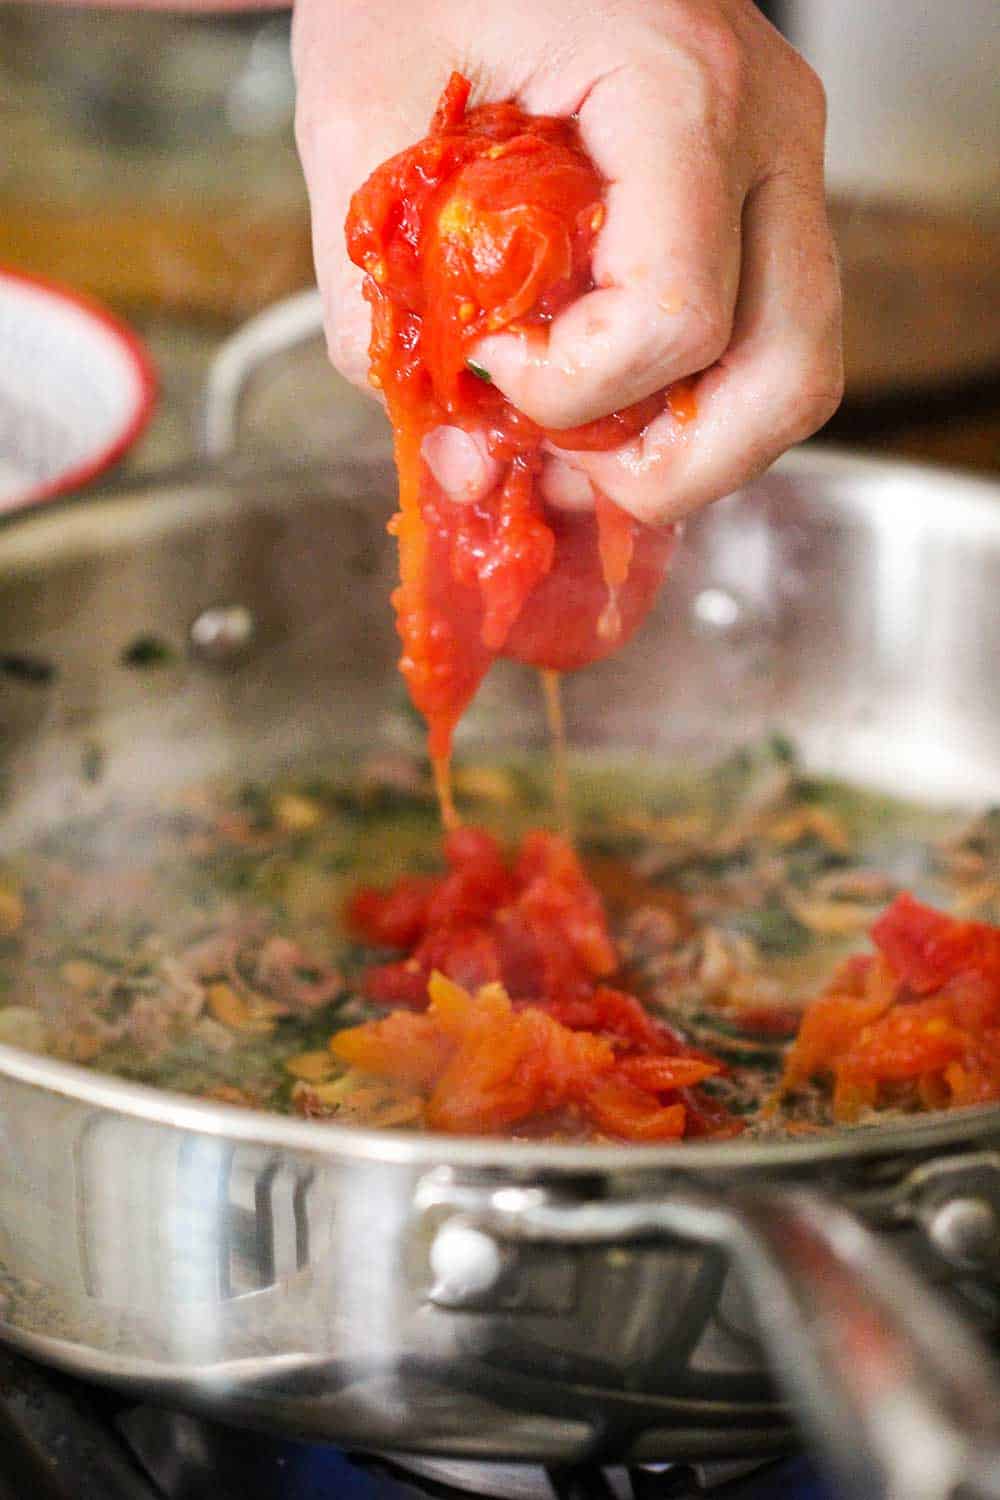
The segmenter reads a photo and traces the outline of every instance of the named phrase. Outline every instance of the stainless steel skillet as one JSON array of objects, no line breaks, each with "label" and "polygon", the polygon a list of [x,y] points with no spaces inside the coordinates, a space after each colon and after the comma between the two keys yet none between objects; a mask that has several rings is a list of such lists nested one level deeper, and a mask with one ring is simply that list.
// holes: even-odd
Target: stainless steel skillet
[{"label": "stainless steel skillet", "polygon": [[[768,1451],[788,1440],[788,1420],[773,1375],[858,1493],[1000,1492],[994,1387],[972,1325],[992,1334],[997,1317],[1000,1111],[981,1111],[785,1144],[580,1149],[349,1131],[192,1101],[0,1047],[0,1337],[55,1363],[174,1402],[365,1447],[568,1462],[599,1453],[642,1460]],[[349,470],[194,477],[50,511],[0,530],[0,760],[5,778],[0,847],[107,797],[149,797],[173,782],[336,746],[360,751],[392,733],[395,643],[386,603],[393,563],[383,534],[388,475]],[[980,804],[995,799],[1000,737],[994,678],[1000,640],[1000,510],[996,488],[952,475],[805,453],[693,524],[658,613],[625,656],[574,681],[568,706],[576,742],[708,757],[779,724],[815,766],[925,796]],[[468,730],[498,748],[538,732],[533,689],[518,673],[495,675]],[[122,665],[130,642],[151,634],[183,652],[176,664],[146,675]],[[88,747],[100,742],[105,767],[98,786],[81,775]],[[885,1258],[898,1249],[940,1295]]]}]

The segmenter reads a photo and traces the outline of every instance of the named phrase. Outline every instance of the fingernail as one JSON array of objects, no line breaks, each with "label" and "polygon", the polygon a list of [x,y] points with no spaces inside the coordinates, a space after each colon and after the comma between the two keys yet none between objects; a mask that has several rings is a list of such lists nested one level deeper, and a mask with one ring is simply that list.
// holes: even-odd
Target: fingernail
[{"label": "fingernail", "polygon": [[500,465],[483,448],[474,436],[460,428],[446,425],[437,427],[424,437],[421,448],[421,454],[433,476],[449,498],[458,503],[474,503],[484,498],[499,483]]},{"label": "fingernail", "polygon": [[594,505],[594,489],[587,475],[562,459],[548,458],[544,464],[541,481],[542,492],[545,499],[553,508],[569,512],[577,512],[592,509]]}]

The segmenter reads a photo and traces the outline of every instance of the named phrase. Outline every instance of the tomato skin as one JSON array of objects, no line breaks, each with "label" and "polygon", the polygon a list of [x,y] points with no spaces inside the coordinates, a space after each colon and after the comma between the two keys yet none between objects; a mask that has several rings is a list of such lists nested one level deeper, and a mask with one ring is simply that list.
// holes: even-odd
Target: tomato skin
[{"label": "tomato skin", "polygon": [[[647,614],[670,561],[674,534],[630,523],[627,567],[615,583],[607,574],[593,517],[569,517],[549,509],[536,492],[544,442],[589,451],[613,448],[636,436],[667,407],[682,421],[693,416],[693,398],[686,383],[572,430],[547,434],[470,369],[469,359],[482,336],[504,330],[535,338],[568,303],[592,289],[591,252],[604,217],[604,183],[584,150],[575,120],[527,115],[510,102],[467,108],[469,83],[453,75],[425,138],[379,167],[353,197],[346,227],[349,255],[366,272],[365,293],[372,307],[371,380],[384,394],[394,428],[401,507],[392,527],[399,544],[401,585],[393,597],[403,649],[400,664],[414,702],[428,721],[432,757],[446,762],[455,725],[497,654],[556,671],[573,670],[608,654],[626,642]],[[421,459],[422,437],[444,422],[482,431],[504,472],[495,492],[472,506],[454,504],[442,493]],[[607,612],[609,588],[615,590],[614,610]]]},{"label": "tomato skin", "polygon": [[370,967],[365,973],[362,980],[362,991],[366,998],[379,1005],[394,1008],[405,1008],[416,1011],[425,1009],[427,1001],[427,971],[418,960],[408,959],[387,964]]},{"label": "tomato skin", "polygon": [[430,1086],[446,1064],[451,1053],[447,1040],[428,1015],[398,1010],[378,1022],[340,1032],[331,1039],[330,1051],[342,1062],[377,1075],[389,1076],[402,1083],[417,1087]]},{"label": "tomato skin", "polygon": [[362,887],[355,892],[348,906],[347,919],[349,929],[369,943],[378,947],[406,949],[414,947],[419,941],[427,927],[433,882],[417,877],[402,877],[388,893],[369,887]]},{"label": "tomato skin", "polygon": [[522,321],[541,324],[591,284],[589,269],[591,236],[581,232],[578,220],[585,209],[594,210],[601,197],[602,183],[577,143],[575,130],[564,128],[561,139],[531,135],[529,117],[523,117],[528,129],[504,143],[501,156],[487,139],[485,154],[473,154],[440,190],[434,204],[434,219],[422,244],[424,335],[424,354],[438,400],[448,413],[461,409],[467,396],[464,382],[466,351],[482,336]]},{"label": "tomato skin", "polygon": [[622,410],[571,429],[549,430],[546,435],[552,445],[563,450],[580,452],[606,451],[624,444],[640,434],[647,426],[668,408],[665,394],[660,392]]},{"label": "tomato skin", "polygon": [[960,975],[977,975],[1000,984],[1000,931],[985,924],[968,921],[959,921],[920,903],[906,892],[898,897],[871,929],[873,941],[886,956],[901,979],[917,994],[929,994]]},{"label": "tomato skin", "polygon": [[636,1050],[656,1052],[672,1056],[682,1050],[674,1035],[654,1019],[635,997],[624,992],[602,985],[590,994],[551,1000],[547,1006],[550,1014],[567,1026],[601,1032]]},{"label": "tomato skin", "polygon": [[632,521],[635,538],[627,579],[618,587],[618,631],[602,635],[600,625],[608,600],[608,586],[602,570],[598,544],[598,523],[593,513],[546,512],[546,522],[555,537],[553,569],[534,588],[507,637],[503,654],[523,664],[561,672],[573,671],[615,653],[635,635],[653,605],[676,547],[677,533],[674,527],[651,527]]},{"label": "tomato skin", "polygon": [[619,1064],[618,1075],[630,1083],[649,1093],[659,1094],[693,1086],[716,1074],[719,1070],[717,1066],[710,1062],[690,1057],[644,1055],[625,1059]]},{"label": "tomato skin", "polygon": [[686,1116],[683,1103],[660,1105],[645,1091],[624,1078],[616,1077],[594,1087],[588,1099],[588,1108],[597,1125],[607,1134],[631,1141],[657,1141],[679,1139],[684,1133]]}]

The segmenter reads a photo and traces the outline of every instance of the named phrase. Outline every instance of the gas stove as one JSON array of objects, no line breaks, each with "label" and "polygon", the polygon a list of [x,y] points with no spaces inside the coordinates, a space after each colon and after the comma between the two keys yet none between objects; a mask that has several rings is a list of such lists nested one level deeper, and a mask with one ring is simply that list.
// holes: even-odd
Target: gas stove
[{"label": "gas stove", "polygon": [[759,1460],[623,1468],[592,1466],[548,1469],[528,1464],[454,1462],[424,1458],[347,1453],[332,1446],[273,1438],[186,1414],[150,1407],[52,1372],[6,1351],[0,1351],[0,1500],[464,1500],[694,1500],[702,1495],[717,1500],[835,1500],[801,1455],[761,1465]]}]

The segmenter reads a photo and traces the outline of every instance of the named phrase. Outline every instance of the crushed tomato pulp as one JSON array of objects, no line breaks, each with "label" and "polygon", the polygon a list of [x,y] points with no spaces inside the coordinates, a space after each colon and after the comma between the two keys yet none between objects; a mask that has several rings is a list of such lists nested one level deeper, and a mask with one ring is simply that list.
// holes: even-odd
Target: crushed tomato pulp
[{"label": "crushed tomato pulp", "polygon": [[[584,151],[574,119],[529,116],[509,101],[467,109],[470,84],[453,74],[424,139],[380,166],[354,196],[347,222],[348,253],[366,273],[365,294],[372,307],[370,382],[383,393],[394,430],[400,505],[391,525],[400,549],[400,584],[393,597],[403,649],[400,665],[413,700],[428,722],[430,753],[440,768],[447,765],[454,728],[493,660],[500,655],[557,672],[577,668],[614,650],[635,631],[652,603],[672,553],[673,531],[641,525],[602,496],[591,513],[555,511],[537,493],[544,444],[574,450],[614,448],[638,434],[668,406],[681,422],[693,415],[692,389],[685,383],[572,431],[546,432],[511,405],[471,358],[478,339],[501,330],[538,340],[558,312],[594,287],[590,256],[604,216],[602,180]],[[501,471],[496,488],[478,503],[456,503],[441,490],[422,458],[422,440],[441,424],[482,432]]]},{"label": "crushed tomato pulp", "polygon": [[824,993],[810,1004],[786,1063],[781,1090],[786,1093],[817,1077],[832,1079],[834,1117],[850,1123],[864,1111],[895,1104],[931,1108],[984,1103],[1000,1099],[1000,929],[983,923],[960,920],[922,904],[903,893],[877,919],[871,932],[876,954],[850,956],[835,972]]},{"label": "crushed tomato pulp", "polygon": [[369,999],[390,1008],[390,1015],[335,1034],[329,1046],[342,1063],[412,1089],[423,1097],[425,1123],[446,1132],[486,1133],[515,1128],[522,1133],[595,1134],[632,1141],[672,1140],[687,1135],[734,1135],[742,1123],[696,1086],[723,1069],[715,1059],[687,1047],[669,1026],[650,1015],[635,996],[611,984],[620,963],[599,895],[588,880],[571,845],[559,835],[528,833],[515,860],[508,863],[495,839],[481,830],[461,829],[446,840],[447,873],[438,877],[402,879],[386,891],[363,888],[354,894],[347,917],[352,928],[366,943],[401,950],[408,956],[368,969],[363,986]]},{"label": "crushed tomato pulp", "polygon": [[[471,829],[452,834],[445,845],[449,871],[440,877],[404,878],[387,890],[360,889],[347,914],[354,932],[369,944],[401,950],[406,956],[368,969],[364,993],[392,1013],[335,1035],[329,1046],[340,1063],[415,1091],[429,1127],[459,1133],[581,1134],[633,1141],[664,1141],[689,1136],[732,1136],[744,1124],[698,1086],[726,1070],[720,1060],[687,1045],[675,1031],[614,980],[620,963],[600,898],[567,840],[553,834],[530,833],[512,864],[490,835]],[[903,893],[871,926],[874,954],[854,954],[839,965],[823,992],[806,1006],[769,1113],[788,1095],[818,1080],[832,1084],[832,1117],[843,1124],[884,1108],[935,1109],[1000,1101],[1000,928],[949,916]]]}]

